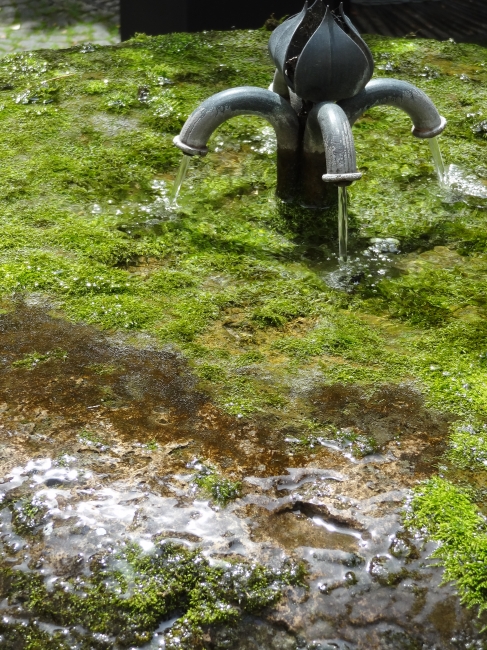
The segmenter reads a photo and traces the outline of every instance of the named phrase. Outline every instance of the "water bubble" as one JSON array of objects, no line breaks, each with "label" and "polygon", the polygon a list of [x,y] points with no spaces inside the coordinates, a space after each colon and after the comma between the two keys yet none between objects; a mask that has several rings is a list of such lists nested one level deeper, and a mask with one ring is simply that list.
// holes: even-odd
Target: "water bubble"
[{"label": "water bubble", "polygon": [[90,53],[95,51],[96,49],[95,45],[89,42],[85,43],[80,46],[80,52],[83,53]]}]

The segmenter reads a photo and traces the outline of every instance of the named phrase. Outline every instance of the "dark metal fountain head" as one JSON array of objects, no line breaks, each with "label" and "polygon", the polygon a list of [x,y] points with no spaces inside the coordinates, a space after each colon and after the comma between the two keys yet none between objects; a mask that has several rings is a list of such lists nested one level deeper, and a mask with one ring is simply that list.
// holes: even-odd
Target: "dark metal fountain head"
[{"label": "dark metal fountain head", "polygon": [[307,2],[301,12],[285,21],[273,32],[269,42],[269,50],[278,70],[283,76],[290,89],[301,99],[315,103],[326,101],[338,101],[357,95],[366,85],[373,75],[374,64],[371,52],[348,17],[344,13],[342,3],[336,13],[321,0],[317,0],[309,8]]},{"label": "dark metal fountain head", "polygon": [[429,97],[409,82],[385,78],[370,81],[374,66],[371,52],[336,0],[316,0],[311,7],[306,4],[301,12],[278,26],[270,38],[269,49],[277,68],[270,89],[247,86],[222,91],[210,97],[197,107],[189,117],[174,142],[186,155],[207,155],[208,140],[221,123],[239,115],[255,115],[268,121],[275,130],[277,142],[277,179],[276,194],[285,203],[296,203],[309,208],[327,208],[337,200],[333,184],[343,187],[359,179],[361,174],[357,167],[352,125],[367,110],[379,105],[388,105],[402,109],[412,118],[414,135],[420,138],[433,138],[442,132],[446,123]]}]

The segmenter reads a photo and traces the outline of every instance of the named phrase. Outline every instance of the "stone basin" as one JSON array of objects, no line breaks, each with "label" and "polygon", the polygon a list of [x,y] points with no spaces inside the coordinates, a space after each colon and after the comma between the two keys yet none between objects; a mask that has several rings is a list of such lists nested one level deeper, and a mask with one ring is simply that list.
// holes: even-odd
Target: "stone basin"
[{"label": "stone basin", "polygon": [[[116,47],[80,46],[70,50],[15,54],[0,60],[0,222],[0,437],[1,647],[79,648],[416,649],[460,650],[485,647],[482,591],[487,447],[484,435],[487,331],[485,317],[487,169],[485,161],[487,50],[469,45],[368,37],[381,74],[414,82],[431,96],[450,124],[441,140],[451,187],[438,188],[426,144],[411,138],[405,116],[376,108],[354,126],[361,180],[350,189],[352,266],[340,269],[326,214],[284,213],[275,200],[274,140],[267,124],[238,117],[217,131],[206,159],[194,161],[176,207],[167,200],[180,159],[171,142],[192,109],[210,93],[238,84],[267,85],[273,71],[266,53],[267,33],[240,32],[140,37]],[[474,559],[465,570],[455,558]]]}]

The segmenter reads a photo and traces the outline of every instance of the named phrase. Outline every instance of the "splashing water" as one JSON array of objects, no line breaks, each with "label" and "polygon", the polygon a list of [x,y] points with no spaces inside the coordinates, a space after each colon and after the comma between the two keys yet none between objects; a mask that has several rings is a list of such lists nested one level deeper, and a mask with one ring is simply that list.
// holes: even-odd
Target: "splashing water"
[{"label": "splashing water", "polygon": [[338,186],[338,225],[339,247],[339,262],[347,262],[348,231],[348,216],[347,193],[346,187],[342,187]]},{"label": "splashing water", "polygon": [[428,139],[428,142],[433,159],[435,168],[438,178],[440,185],[445,185],[447,177],[442,156],[441,151],[439,145],[438,137],[433,137]]},{"label": "splashing water", "polygon": [[171,204],[174,204],[176,201],[180,192],[182,185],[187,175],[188,170],[190,161],[190,156],[184,154],[175,180],[171,197]]}]

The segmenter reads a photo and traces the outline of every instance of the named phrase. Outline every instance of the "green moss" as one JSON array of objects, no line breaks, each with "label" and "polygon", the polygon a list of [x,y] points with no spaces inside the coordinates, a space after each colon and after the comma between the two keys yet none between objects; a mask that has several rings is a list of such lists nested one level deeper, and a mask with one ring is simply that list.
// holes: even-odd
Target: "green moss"
[{"label": "green moss", "polygon": [[358,361],[373,361],[377,356],[381,341],[380,337],[362,322],[352,315],[332,313],[319,320],[309,334],[301,338],[293,337],[287,337],[274,342],[273,347],[295,357],[304,359],[325,354],[339,355],[346,359],[352,359]]},{"label": "green moss", "polygon": [[66,360],[67,356],[67,352],[60,349],[55,349],[43,354],[36,352],[30,353],[26,355],[21,359],[12,362],[12,366],[18,368],[25,368],[30,370],[49,361],[57,359]]},{"label": "green moss", "polygon": [[[313,414],[312,391],[302,391],[303,377],[314,377],[312,384],[359,384],[366,390],[389,383],[412,382],[424,395],[428,405],[482,427],[487,418],[487,336],[484,287],[487,276],[487,199],[439,191],[426,142],[411,137],[409,116],[388,107],[374,107],[354,125],[358,164],[364,178],[349,188],[351,247],[363,250],[370,238],[397,238],[402,252],[393,271],[384,274],[379,257],[377,272],[359,273],[348,294],[328,285],[326,279],[336,245],[333,209],[327,216],[301,209],[289,210],[275,202],[275,157],[268,123],[243,116],[221,126],[210,141],[210,155],[192,162],[176,209],[169,209],[167,198],[182,155],[171,142],[192,110],[210,94],[237,85],[268,86],[273,73],[264,30],[140,37],[115,47],[86,47],[10,55],[0,65],[0,120],[1,201],[0,294],[18,299],[35,291],[56,305],[57,313],[110,330],[144,330],[156,344],[173,346],[186,355],[205,389],[226,412],[242,416],[258,413],[299,426]],[[487,103],[487,50],[472,45],[367,36],[376,60],[376,75],[407,80],[427,91],[449,123],[440,143],[447,163],[455,162],[485,187],[485,134],[480,113]],[[450,440],[449,463],[460,466],[462,457],[481,464],[484,455],[478,437],[456,428]],[[371,441],[361,441],[354,453],[373,448]]]},{"label": "green moss", "polygon": [[240,496],[241,490],[241,482],[233,481],[219,475],[214,469],[208,466],[201,465],[197,473],[193,478],[194,483],[218,504],[224,506],[230,501],[234,500]]},{"label": "green moss", "polygon": [[420,530],[440,544],[432,556],[438,558],[445,567],[444,582],[454,581],[458,589],[462,602],[471,607],[477,607],[480,613],[487,608],[487,527],[484,519],[465,491],[440,478],[433,478],[416,489],[406,519],[409,526]]},{"label": "green moss", "polygon": [[[149,642],[159,623],[175,615],[180,617],[166,637],[166,648],[202,649],[204,631],[211,627],[235,624],[244,613],[254,613],[278,602],[284,586],[303,584],[304,572],[303,566],[288,563],[276,571],[254,563],[240,562],[228,562],[213,567],[200,552],[171,544],[160,544],[150,553],[144,553],[137,545],[128,545],[115,553],[97,555],[91,563],[91,573],[56,581],[48,591],[41,576],[35,574],[3,568],[2,595],[12,602],[21,599],[27,611],[38,620],[64,627],[80,626],[84,627],[83,640],[89,647],[90,639],[95,643],[97,634],[113,635],[118,647],[139,647]],[[16,627],[4,620],[3,624],[11,638],[16,635]],[[68,648],[69,640],[63,644],[62,636],[58,645],[44,646],[51,648]],[[33,636],[38,643],[45,637],[35,627]]]},{"label": "green moss", "polygon": [[358,433],[352,428],[338,429],[330,425],[324,427],[316,421],[305,420],[302,422],[303,428],[303,433],[300,438],[296,438],[293,442],[294,445],[301,446],[303,445],[312,449],[320,445],[331,446],[338,449],[355,458],[361,459],[368,455],[373,454],[378,452],[380,448],[377,442],[373,437]]},{"label": "green moss", "polygon": [[20,536],[31,536],[40,532],[43,524],[45,523],[44,517],[47,511],[46,506],[41,502],[25,497],[18,499],[12,497],[6,501],[5,505],[10,509],[12,517],[12,526],[16,534]]},{"label": "green moss", "polygon": [[279,327],[284,325],[291,320],[300,316],[305,316],[308,312],[308,308],[304,303],[300,304],[288,299],[275,298],[267,301],[265,305],[257,309],[252,313],[251,318],[255,322],[261,327]]},{"label": "green moss", "polygon": [[242,354],[236,359],[234,361],[236,367],[243,367],[249,364],[259,363],[267,360],[264,354],[258,350],[253,350]]},{"label": "green moss", "polygon": [[59,633],[55,633],[54,638],[38,626],[35,622],[26,623],[11,623],[4,619],[0,623],[0,633],[2,640],[2,645],[5,650],[68,650],[69,647]]},{"label": "green moss", "polygon": [[434,407],[451,412],[464,417],[473,416],[483,418],[487,413],[485,385],[487,374],[482,354],[486,340],[487,330],[484,321],[465,322],[456,320],[432,331],[428,331],[417,338],[412,346],[417,355],[416,359],[417,371],[428,390],[428,401]]},{"label": "green moss", "polygon": [[88,429],[83,429],[78,433],[78,438],[79,442],[83,445],[90,446],[94,447],[102,451],[107,449],[108,447],[104,445],[104,440],[96,433]]},{"label": "green moss", "polygon": [[199,377],[200,377],[211,382],[220,381],[225,378],[226,373],[225,372],[221,365],[214,364],[208,363],[203,363],[197,367],[196,371]]},{"label": "green moss", "polygon": [[349,429],[342,429],[337,432],[334,439],[345,449],[349,449],[354,457],[358,458],[362,458],[368,455],[375,453],[379,450],[379,446],[373,437],[361,434]]},{"label": "green moss", "polygon": [[62,295],[68,294],[72,296],[91,296],[122,293],[129,291],[132,280],[126,272],[93,263],[73,261],[52,253],[32,252],[30,254],[13,258],[0,265],[2,275],[1,288],[4,292],[47,291]]},{"label": "green moss", "polygon": [[462,423],[455,426],[449,440],[449,448],[447,454],[447,458],[456,467],[465,470],[477,471],[480,469],[485,469],[487,465],[487,425],[484,424],[476,426],[472,424]]},{"label": "green moss", "polygon": [[487,269],[483,257],[479,256],[465,261],[460,258],[460,264],[451,268],[437,268],[434,264],[421,263],[420,272],[411,272],[397,280],[386,280],[378,284],[376,298],[384,301],[384,308],[388,310],[392,316],[406,320],[412,324],[424,327],[438,326],[455,317],[456,313],[465,308],[473,306],[479,308],[483,317],[486,304],[485,288],[485,276]]},{"label": "green moss", "polygon": [[106,364],[91,364],[88,368],[100,376],[113,374],[117,370],[117,366]]},{"label": "green moss", "polygon": [[161,318],[161,309],[154,304],[147,303],[142,296],[123,295],[108,295],[92,295],[90,302],[83,299],[71,299],[66,305],[66,312],[74,318],[83,320],[88,323],[95,324],[107,329],[139,329],[153,324]]}]

